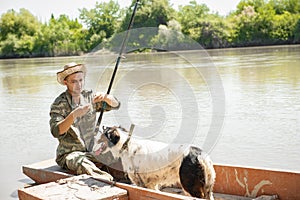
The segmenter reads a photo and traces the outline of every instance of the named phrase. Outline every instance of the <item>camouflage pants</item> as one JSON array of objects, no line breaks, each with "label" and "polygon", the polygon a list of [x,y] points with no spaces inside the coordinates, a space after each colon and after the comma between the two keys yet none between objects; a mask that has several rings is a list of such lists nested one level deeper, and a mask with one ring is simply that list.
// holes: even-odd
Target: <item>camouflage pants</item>
[{"label": "camouflage pants", "polygon": [[109,180],[113,180],[113,177],[109,174],[106,172],[99,169],[94,163],[96,160],[91,154],[87,152],[82,152],[76,151],[71,153],[65,157],[65,162],[68,169],[75,172],[77,174],[86,174],[91,175],[95,177],[104,179]]}]

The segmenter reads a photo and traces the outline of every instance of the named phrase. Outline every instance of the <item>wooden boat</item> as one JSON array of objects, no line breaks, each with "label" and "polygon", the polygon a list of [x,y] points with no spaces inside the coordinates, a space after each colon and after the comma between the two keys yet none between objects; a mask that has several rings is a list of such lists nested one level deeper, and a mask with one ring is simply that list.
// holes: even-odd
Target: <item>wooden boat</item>
[{"label": "wooden boat", "polygon": [[[214,193],[215,199],[238,199],[242,200],[255,199],[274,199],[293,200],[300,199],[300,193],[298,190],[300,187],[300,172],[296,172],[277,170],[264,169],[236,166],[222,165],[216,164],[214,166],[217,176],[214,188]],[[52,185],[59,180],[69,180],[67,179],[75,176],[63,170],[55,163],[54,159],[48,160],[33,164],[23,166],[23,173],[33,180],[39,186],[26,187],[18,190],[19,199],[45,199],[40,197],[39,196],[39,191],[34,187],[40,187],[40,193],[45,193],[45,188],[55,187]],[[179,194],[172,192],[164,192],[147,189],[124,183],[116,182],[114,186],[121,189],[126,190],[128,196],[123,198],[131,200],[144,199],[151,200],[155,199],[159,200],[180,199],[196,199]],[[99,181],[109,185],[112,183],[101,180]],[[86,177],[87,180],[92,177]],[[46,184],[52,184],[51,187]]]}]

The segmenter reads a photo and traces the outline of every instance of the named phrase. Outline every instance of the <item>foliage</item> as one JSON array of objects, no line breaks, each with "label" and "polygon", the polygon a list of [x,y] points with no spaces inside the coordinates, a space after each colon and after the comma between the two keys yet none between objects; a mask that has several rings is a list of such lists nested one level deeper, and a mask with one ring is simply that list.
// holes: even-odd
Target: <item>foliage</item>
[{"label": "foliage", "polygon": [[190,1],[189,5],[179,7],[178,17],[178,21],[182,24],[182,32],[185,34],[189,35],[194,39],[198,38],[199,28],[199,23],[207,16],[209,12],[209,8],[204,4],[199,5],[195,0],[191,0],[193,1]]},{"label": "foliage", "polygon": [[84,8],[80,10],[80,18],[83,22],[88,28],[88,33],[87,38],[92,43],[88,47],[90,50],[103,41],[104,38],[110,38],[114,33],[116,29],[118,24],[118,20],[120,19],[120,15],[122,12],[119,5],[116,1],[110,0],[108,3],[104,2],[98,3],[97,1],[95,8],[88,10]]},{"label": "foliage", "polygon": [[294,32],[294,41],[292,42],[296,43],[300,43],[300,17],[298,14],[298,20],[295,27]]},{"label": "foliage", "polygon": [[34,44],[33,43],[36,31],[39,27],[40,23],[38,21],[28,10],[24,9],[20,9],[20,12],[18,13],[13,10],[8,11],[7,13],[3,14],[0,20],[0,53],[9,57],[17,56],[20,57],[26,57],[30,56],[33,49]]},{"label": "foliage", "polygon": [[[133,24],[132,29],[136,29],[146,27],[152,27],[151,31],[139,33],[139,31],[131,32],[130,37],[135,39],[135,42],[128,41],[128,46],[139,51],[143,51],[144,46],[148,46],[151,44],[151,40],[158,34],[157,30],[156,33],[153,28],[157,28],[161,25],[166,25],[170,20],[175,18],[175,11],[170,5],[168,0],[140,0],[134,19],[134,23]],[[122,43],[117,39],[120,35],[117,34],[122,32],[127,31],[133,11],[136,2],[132,2],[132,3],[125,13],[125,16],[121,22],[119,27],[116,33],[117,35],[111,39],[112,43],[111,48],[116,46],[116,45]]]},{"label": "foliage", "polygon": [[273,20],[272,29],[270,34],[271,40],[272,38],[274,42],[283,43],[287,41],[288,42],[292,43],[294,39],[295,35],[294,36],[295,32],[294,31],[299,20],[289,12],[286,11],[282,13],[284,14],[278,15],[276,15]]},{"label": "foliage", "polygon": [[165,51],[166,50],[181,50],[185,47],[181,45],[185,43],[183,42],[184,36],[181,31],[181,27],[178,21],[174,20],[172,20],[167,23],[167,25],[159,25],[158,30],[158,34],[154,37],[152,39],[150,43],[153,48],[153,49]]},{"label": "foliage", "polygon": [[[174,18],[173,14],[175,10],[171,8],[171,7],[168,0],[141,0],[138,5],[138,8],[134,19],[134,23],[133,28],[150,27],[157,27],[162,24],[163,25],[167,25],[167,22]],[[120,30],[118,31],[123,31],[127,30],[130,19],[134,8],[135,2],[132,2],[132,4],[129,9],[128,9],[122,22],[121,23]]]},{"label": "foliage", "polygon": [[197,40],[196,41],[200,43],[204,48],[218,48],[227,47],[229,42],[229,37],[230,37],[228,24],[226,24],[226,23],[223,19],[216,15],[209,15],[205,20],[201,20],[199,24],[200,30],[199,36]]},{"label": "foliage", "polygon": [[276,12],[276,14],[283,14],[284,12],[288,12],[294,14],[299,14],[300,12],[300,1],[298,0],[270,0],[270,2],[268,2],[272,5]]},{"label": "foliage", "polygon": [[299,19],[299,14],[292,14],[299,12],[297,9],[291,9],[289,5],[296,5],[294,0],[286,0],[282,1],[276,0],[267,1],[263,0],[242,0],[238,5],[232,21],[234,23],[233,42],[233,46],[248,46],[259,45],[282,44],[291,44],[298,40],[295,40],[296,34],[295,30],[297,22]]}]

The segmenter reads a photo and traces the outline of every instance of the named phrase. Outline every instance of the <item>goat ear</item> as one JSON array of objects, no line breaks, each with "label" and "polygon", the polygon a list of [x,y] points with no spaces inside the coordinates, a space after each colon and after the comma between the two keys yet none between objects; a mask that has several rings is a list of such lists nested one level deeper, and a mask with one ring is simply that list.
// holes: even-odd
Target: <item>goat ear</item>
[{"label": "goat ear", "polygon": [[102,126],[103,132],[107,127],[106,126]]}]

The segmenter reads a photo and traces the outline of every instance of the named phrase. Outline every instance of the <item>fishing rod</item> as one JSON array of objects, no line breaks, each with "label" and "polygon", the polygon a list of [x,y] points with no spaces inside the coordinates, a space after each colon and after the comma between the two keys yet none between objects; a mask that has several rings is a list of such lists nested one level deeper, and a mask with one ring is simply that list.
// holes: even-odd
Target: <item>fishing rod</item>
[{"label": "fishing rod", "polygon": [[[120,61],[122,57],[123,52],[125,48],[126,44],[129,34],[129,32],[132,27],[135,15],[139,1],[140,0],[136,0],[136,2],[134,6],[133,12],[130,19],[130,22],[129,22],[125,37],[124,38],[121,47],[116,63],[114,69],[109,85],[108,89],[106,94],[108,95],[110,92],[116,75]],[[105,110],[106,103],[105,101],[101,109],[100,114],[98,118],[97,123],[95,129],[95,133],[97,134],[99,130],[100,125],[103,117],[104,110]]]}]

